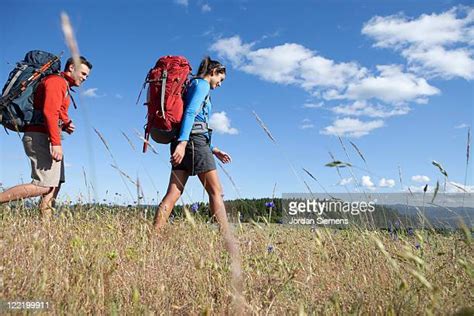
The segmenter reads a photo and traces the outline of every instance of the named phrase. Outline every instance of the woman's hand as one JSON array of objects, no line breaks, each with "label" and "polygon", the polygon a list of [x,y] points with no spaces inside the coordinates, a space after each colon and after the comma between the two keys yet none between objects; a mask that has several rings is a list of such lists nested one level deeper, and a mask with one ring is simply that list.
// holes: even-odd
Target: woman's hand
[{"label": "woman's hand", "polygon": [[182,161],[184,157],[187,141],[181,141],[177,146],[175,149],[175,150],[171,157],[171,160],[170,160],[173,166],[179,165]]},{"label": "woman's hand", "polygon": [[222,163],[227,164],[225,163],[230,163],[232,160],[230,155],[225,152],[218,149],[219,148],[214,148],[212,152]]}]

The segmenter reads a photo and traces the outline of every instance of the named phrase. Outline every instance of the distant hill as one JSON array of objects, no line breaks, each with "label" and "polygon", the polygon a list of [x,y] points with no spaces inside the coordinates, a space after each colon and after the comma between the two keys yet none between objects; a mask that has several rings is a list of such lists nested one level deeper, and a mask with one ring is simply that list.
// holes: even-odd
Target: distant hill
[{"label": "distant hill", "polygon": [[448,228],[451,227],[453,228],[458,227],[461,219],[468,227],[472,227],[474,223],[473,221],[474,215],[474,207],[455,207],[447,209],[447,208],[433,206],[417,207],[400,204],[396,204],[394,205],[390,205],[390,208],[397,210],[401,215],[408,215],[414,217],[418,217],[421,210],[432,226],[437,227],[444,227]]}]

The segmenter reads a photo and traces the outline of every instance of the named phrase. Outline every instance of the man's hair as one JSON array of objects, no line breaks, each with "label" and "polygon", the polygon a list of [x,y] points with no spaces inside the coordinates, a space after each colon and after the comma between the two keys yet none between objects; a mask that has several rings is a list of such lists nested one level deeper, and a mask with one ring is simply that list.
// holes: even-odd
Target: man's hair
[{"label": "man's hair", "polygon": [[[80,56],[80,63],[85,65],[91,70],[93,66],[92,65],[84,56]],[[74,64],[74,60],[71,56],[67,61],[65,67],[64,66],[64,71],[68,71],[70,65],[73,64]]]}]

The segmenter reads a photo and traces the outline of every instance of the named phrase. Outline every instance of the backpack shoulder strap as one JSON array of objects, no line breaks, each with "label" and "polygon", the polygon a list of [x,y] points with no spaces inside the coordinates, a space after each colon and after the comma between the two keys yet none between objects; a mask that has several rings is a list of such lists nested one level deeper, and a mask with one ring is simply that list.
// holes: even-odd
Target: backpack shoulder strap
[{"label": "backpack shoulder strap", "polygon": [[66,83],[67,86],[66,97],[70,96],[69,97],[71,100],[75,109],[77,109],[77,105],[71,93],[69,92],[75,92],[70,86],[69,82],[68,81],[62,74],[56,74],[52,74],[58,76],[64,79]]},{"label": "backpack shoulder strap", "polygon": [[[210,100],[210,92],[209,92],[204,100],[201,105],[201,107],[199,112],[202,111],[205,106]],[[209,119],[210,118],[207,118],[207,122]]]},{"label": "backpack shoulder strap", "polygon": [[[203,109],[206,104],[210,101],[210,89],[204,100],[201,104],[199,110],[198,109],[197,113],[200,113]],[[193,80],[201,79],[197,77],[193,77],[190,81],[190,85]],[[210,118],[207,118],[207,122],[209,119]]]},{"label": "backpack shoulder strap", "polygon": [[8,94],[15,83],[20,76],[27,67],[27,66],[28,65],[24,64],[18,67],[17,66],[17,71],[6,88],[5,89],[2,95],[3,97],[7,95],[9,95]]}]

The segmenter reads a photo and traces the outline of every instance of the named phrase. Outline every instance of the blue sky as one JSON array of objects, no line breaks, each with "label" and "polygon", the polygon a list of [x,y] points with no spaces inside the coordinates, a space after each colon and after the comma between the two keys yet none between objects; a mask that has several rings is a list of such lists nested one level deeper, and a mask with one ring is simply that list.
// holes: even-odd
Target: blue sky
[{"label": "blue sky", "polygon": [[[202,57],[208,54],[227,65],[228,73],[224,85],[213,92],[214,145],[233,155],[233,163],[224,167],[236,184],[236,190],[219,167],[226,199],[271,196],[276,183],[276,197],[286,192],[307,192],[303,180],[316,192],[322,191],[321,187],[303,172],[302,167],[311,172],[327,191],[343,192],[347,189],[386,192],[401,191],[398,165],[402,169],[403,189],[410,188],[415,191],[426,184],[432,187],[443,178],[430,161],[439,161],[449,173],[448,181],[463,185],[465,172],[467,127],[472,126],[474,63],[474,8],[466,1],[203,1],[199,0],[159,1],[7,1],[1,3],[0,17],[1,29],[0,81],[4,82],[13,64],[32,48],[69,54],[61,31],[60,12],[68,13],[74,28],[80,52],[95,64],[90,78],[77,93],[78,110],[70,109],[70,114],[77,126],[77,133],[64,139],[67,181],[62,190],[61,199],[87,199],[84,171],[90,188],[92,183],[96,199],[127,204],[136,199],[136,188],[110,165],[116,162],[119,168],[135,180],[139,177],[147,203],[165,192],[169,177],[169,149],[163,145],[154,145],[160,154],[141,154],[141,142],[135,131],[143,132],[145,108],[135,102],[146,73],[161,55],[185,55],[196,70]],[[29,164],[17,135],[2,134],[0,138],[1,152],[0,182],[4,188],[29,180]],[[362,169],[353,169],[357,184],[348,170],[341,170],[342,181],[335,169],[323,166],[331,160],[330,151],[338,160],[349,161],[336,136],[342,137],[351,162]],[[184,202],[207,200],[198,181],[195,176],[189,180]],[[264,121],[278,143],[272,143],[256,120],[253,111]],[[114,162],[92,128],[98,129],[110,145]],[[349,142],[357,144],[367,161],[366,166]],[[467,182],[472,191],[472,167]],[[134,142],[135,150],[129,144],[122,132]],[[447,190],[456,191],[455,187],[448,185]]]}]

